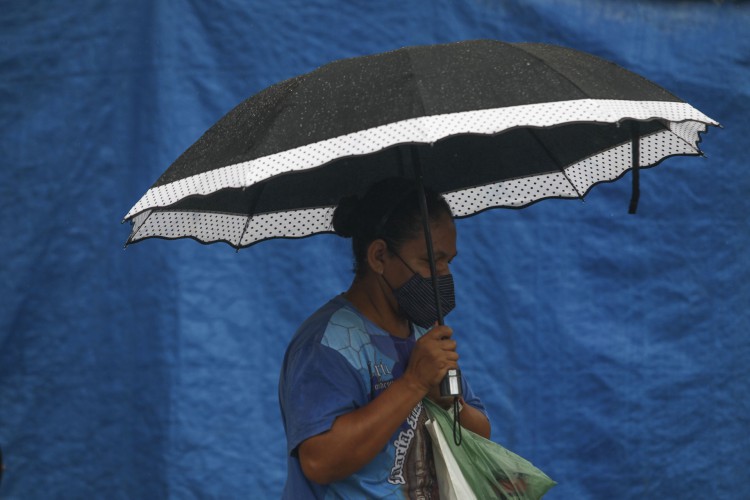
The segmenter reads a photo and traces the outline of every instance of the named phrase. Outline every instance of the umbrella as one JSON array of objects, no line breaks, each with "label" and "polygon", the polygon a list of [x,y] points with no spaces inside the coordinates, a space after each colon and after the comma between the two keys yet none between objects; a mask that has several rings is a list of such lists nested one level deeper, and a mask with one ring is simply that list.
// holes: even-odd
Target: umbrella
[{"label": "umbrella", "polygon": [[338,201],[345,195],[362,193],[374,182],[389,176],[416,176],[420,165],[425,183],[445,196],[456,217],[465,217],[492,207],[520,208],[545,198],[581,198],[597,183],[612,181],[633,170],[632,212],[638,200],[638,171],[675,155],[700,155],[700,134],[718,123],[657,85],[610,62],[580,51],[552,45],[479,40],[440,45],[409,47],[380,54],[335,61],[306,74],[278,83],[247,99],[223,117],[174,162],[124,217],[133,224],[126,245],[149,238],[193,238],[203,243],[226,242],[239,249],[270,238],[297,238],[331,231],[331,216]]}]

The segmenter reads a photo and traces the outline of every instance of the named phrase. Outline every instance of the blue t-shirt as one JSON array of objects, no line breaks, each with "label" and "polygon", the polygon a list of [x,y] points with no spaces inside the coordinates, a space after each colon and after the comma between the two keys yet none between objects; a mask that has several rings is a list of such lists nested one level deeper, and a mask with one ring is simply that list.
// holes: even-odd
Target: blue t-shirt
[{"label": "blue t-shirt", "polygon": [[[302,324],[288,347],[280,375],[279,398],[287,440],[288,474],[283,497],[290,499],[325,498],[438,498],[430,440],[424,425],[426,417],[420,402],[392,437],[388,444],[370,463],[348,478],[328,485],[319,485],[304,477],[297,455],[297,448],[304,440],[329,430],[337,417],[366,405],[404,373],[415,342],[426,330],[416,327],[409,338],[404,339],[390,335],[363,316],[344,296],[340,295],[322,307]],[[484,412],[484,407],[463,377],[463,397],[466,403]]]}]

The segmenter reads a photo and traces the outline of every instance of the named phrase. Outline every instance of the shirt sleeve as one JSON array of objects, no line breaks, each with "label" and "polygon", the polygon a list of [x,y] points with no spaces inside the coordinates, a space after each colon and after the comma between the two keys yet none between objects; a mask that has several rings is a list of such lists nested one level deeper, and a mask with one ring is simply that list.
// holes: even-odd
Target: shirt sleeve
[{"label": "shirt sleeve", "polygon": [[483,403],[479,397],[474,393],[466,376],[462,373],[461,381],[462,379],[463,399],[464,401],[484,414],[487,419],[490,420],[485,407]]},{"label": "shirt sleeve", "polygon": [[361,374],[336,350],[318,343],[301,347],[290,359],[285,371],[285,377],[280,394],[287,434],[288,453],[294,454],[301,443],[309,438],[330,430],[335,419],[360,407],[367,403],[368,390],[364,385]]}]

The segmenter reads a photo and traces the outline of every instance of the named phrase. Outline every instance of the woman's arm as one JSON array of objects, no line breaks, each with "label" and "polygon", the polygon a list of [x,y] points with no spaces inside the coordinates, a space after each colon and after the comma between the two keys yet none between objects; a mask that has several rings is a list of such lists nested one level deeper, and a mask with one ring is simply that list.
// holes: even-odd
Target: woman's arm
[{"label": "woman's arm", "polygon": [[[460,412],[460,422],[461,426],[487,439],[490,439],[491,430],[491,426],[487,417],[479,410],[467,403],[461,398],[462,409]],[[427,396],[431,400],[443,408],[450,411],[453,406],[453,397],[444,397],[440,395],[440,388],[437,386],[431,389]]]},{"label": "woman's arm", "polygon": [[457,367],[458,356],[455,351],[456,343],[449,338],[452,332],[448,326],[437,326],[417,341],[404,374],[367,405],[336,418],[330,430],[303,441],[297,450],[303,472],[312,481],[325,484],[346,478],[368,464],[386,445],[394,433],[407,418],[414,408],[428,392],[429,388],[437,384],[449,369]]},{"label": "woman's arm", "polygon": [[460,422],[461,426],[489,440],[491,433],[491,426],[489,421],[485,415],[480,411],[467,403],[463,402],[463,408],[460,413]]},{"label": "woman's arm", "polygon": [[387,389],[367,405],[337,418],[329,431],[312,437],[304,441],[299,448],[299,458],[303,472],[311,480],[320,484],[326,484],[346,478],[359,470],[372,460],[386,445],[393,434],[406,419],[422,397],[423,393],[419,386],[410,381],[405,375],[391,384]]}]

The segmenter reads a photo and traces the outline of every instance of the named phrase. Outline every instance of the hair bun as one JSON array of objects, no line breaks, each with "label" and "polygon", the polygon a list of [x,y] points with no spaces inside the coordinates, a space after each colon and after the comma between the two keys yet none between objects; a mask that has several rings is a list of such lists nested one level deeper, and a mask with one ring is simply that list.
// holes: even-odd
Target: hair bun
[{"label": "hair bun", "polygon": [[343,197],[339,202],[338,205],[334,210],[332,224],[335,234],[347,238],[352,237],[359,223],[360,215],[360,199],[355,195]]}]

